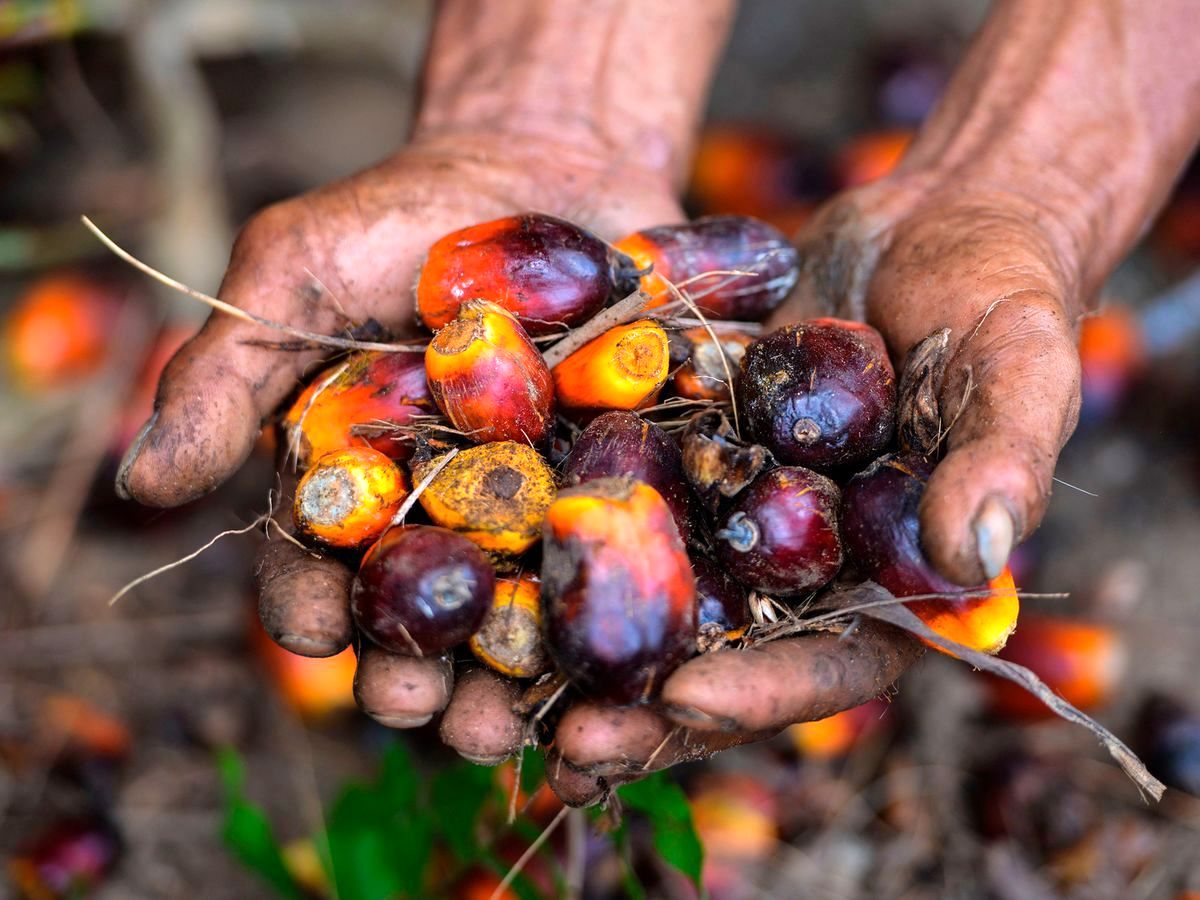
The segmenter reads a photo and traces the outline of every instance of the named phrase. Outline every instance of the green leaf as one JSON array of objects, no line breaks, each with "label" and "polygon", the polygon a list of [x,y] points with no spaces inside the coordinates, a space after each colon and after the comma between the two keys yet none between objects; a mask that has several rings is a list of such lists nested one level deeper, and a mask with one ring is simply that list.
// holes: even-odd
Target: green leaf
[{"label": "green leaf", "polygon": [[244,794],[245,774],[243,762],[234,750],[224,749],[218,753],[217,764],[224,790],[225,816],[222,828],[222,840],[242,864],[259,875],[272,886],[279,895],[290,898],[298,898],[302,895],[287,869],[279,843],[275,838],[269,821],[262,809],[248,801]]},{"label": "green leaf", "polygon": [[464,762],[439,771],[431,781],[431,809],[437,834],[450,848],[460,862],[466,864],[474,861],[480,857],[480,847],[477,835],[477,824],[481,808],[488,798],[494,780],[491,768],[473,765]]},{"label": "green leaf", "polygon": [[433,841],[432,819],[427,803],[421,795],[419,776],[408,753],[399,743],[392,745],[385,754],[378,779],[374,784],[348,784],[334,803],[327,820],[327,868],[341,900],[380,900],[399,896],[422,897],[427,864],[430,859]]},{"label": "green leaf", "polygon": [[701,880],[703,861],[703,846],[695,829],[686,795],[680,787],[662,771],[640,781],[619,788],[617,794],[627,807],[642,814],[651,825],[653,845],[662,859],[690,878],[698,890],[702,889]]},{"label": "green leaf", "polygon": [[536,747],[526,747],[523,751],[521,766],[521,790],[529,796],[541,786],[545,779],[545,762],[543,753]]}]

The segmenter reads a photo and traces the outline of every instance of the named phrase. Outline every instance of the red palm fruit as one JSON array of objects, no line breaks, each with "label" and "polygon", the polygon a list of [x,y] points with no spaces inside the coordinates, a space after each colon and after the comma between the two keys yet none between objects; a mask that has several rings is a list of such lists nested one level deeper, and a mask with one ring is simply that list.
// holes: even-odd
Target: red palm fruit
[{"label": "red palm fruit", "polygon": [[735,498],[720,530],[716,532],[718,561],[742,583],[763,593],[788,596],[817,589],[832,579],[842,565],[842,548],[838,528],[839,490],[830,479],[801,467],[780,467],[760,476],[744,491]]},{"label": "red palm fruit", "polygon": [[658,690],[666,676],[695,650],[696,624],[695,586],[691,568],[669,508],[655,489],[632,479],[597,479],[560,493],[546,515],[543,540],[542,597],[547,645],[560,669],[587,695],[620,704],[645,702]]},{"label": "red palm fruit", "polygon": [[97,373],[103,364],[114,338],[113,329],[124,301],[117,292],[106,286],[78,275],[58,273],[35,281],[18,300],[6,320],[3,336],[4,357],[18,384],[35,391],[56,388]]},{"label": "red palm fruit", "polygon": [[7,861],[8,873],[20,896],[34,899],[80,897],[92,892],[114,868],[121,853],[121,838],[110,823],[94,817],[59,820],[22,847]]},{"label": "red palm fruit", "polygon": [[497,672],[513,678],[533,678],[548,670],[550,663],[541,636],[540,582],[535,578],[526,574],[518,579],[502,578],[497,580],[491,609],[479,630],[470,638],[469,645],[475,656]]},{"label": "red palm fruit", "polygon": [[[676,298],[666,282],[678,285],[687,281],[686,291],[708,318],[761,321],[788,297],[798,278],[798,253],[784,234],[765,222],[745,216],[708,216],[688,223],[655,227],[636,232],[618,242],[615,247],[633,259],[640,269],[653,269],[642,277],[641,288],[652,296],[649,309],[670,302]],[[753,273],[740,276],[717,274],[698,279],[707,272],[736,271]]]},{"label": "red palm fruit", "polygon": [[363,546],[376,540],[386,529],[408,494],[407,478],[402,470],[383,454],[369,447],[350,447],[326,454],[300,479],[295,491],[293,518],[298,533],[329,546],[350,548]]},{"label": "red palm fruit", "polygon": [[842,533],[849,560],[861,576],[874,581],[897,597],[942,593],[950,596],[905,604],[935,632],[979,651],[997,653],[1015,628],[1020,605],[1009,570],[977,589],[966,589],[945,579],[930,566],[920,547],[918,508],[932,466],[922,457],[909,454],[882,457],[850,480],[843,490]]},{"label": "red palm fruit", "polygon": [[[1111,699],[1123,676],[1127,663],[1126,649],[1120,634],[1109,626],[1070,619],[1026,614],[999,655],[1005,659],[1028,668],[1041,678],[1054,692],[1084,711],[1099,709]],[[994,714],[1021,720],[1053,719],[1054,714],[1036,697],[1006,679],[985,675],[988,704]]]},{"label": "red palm fruit", "polygon": [[739,409],[752,438],[768,447],[781,462],[825,471],[861,465],[883,452],[892,437],[895,419],[896,389],[894,372],[878,334],[866,326],[832,319],[823,319],[786,326],[754,342],[746,349],[736,387]]},{"label": "red palm fruit", "polygon": [[691,350],[687,361],[677,369],[673,379],[673,385],[676,393],[688,399],[727,402],[731,396],[730,381],[735,379],[746,348],[754,339],[751,335],[741,332],[718,332],[719,342],[714,341],[705,328],[699,327],[683,332],[683,338],[690,342]]},{"label": "red palm fruit", "polygon": [[633,410],[653,404],[669,374],[669,344],[665,330],[656,322],[648,319],[612,328],[574,352],[552,370],[558,403],[569,413],[582,414],[612,409]]},{"label": "red palm fruit", "polygon": [[359,630],[376,644],[392,652],[417,656],[438,653],[468,639],[481,626],[492,603],[495,578],[491,567],[477,545],[445,528],[410,524],[390,529],[364,556],[351,590],[351,608]]},{"label": "red palm fruit", "polygon": [[678,447],[662,429],[633,412],[613,411],[598,416],[579,435],[566,460],[564,471],[564,484],[572,486],[605,477],[629,477],[644,482],[657,490],[670,508],[682,538],[688,545],[707,546],[703,511],[683,472],[681,452]]},{"label": "red palm fruit", "polygon": [[478,443],[512,440],[539,446],[548,436],[554,423],[554,389],[551,374],[543,358],[513,314],[487,301],[471,300],[461,306],[457,317],[436,334],[426,349],[425,366],[430,390],[439,408],[459,430]]},{"label": "red palm fruit", "polygon": [[538,213],[528,213],[474,225],[446,235],[433,244],[419,274],[415,292],[420,319],[428,329],[438,330],[455,318],[462,303],[479,297],[511,311],[530,335],[558,333],[581,324],[600,310],[613,294],[630,294],[636,287],[635,271],[628,259],[593,234],[567,221]]},{"label": "red palm fruit", "polygon": [[859,740],[877,731],[882,727],[889,705],[886,701],[877,698],[816,721],[798,723],[789,727],[787,731],[797,752],[802,756],[813,759],[833,759],[844,756],[852,750]]},{"label": "red palm fruit", "polygon": [[306,468],[326,453],[352,446],[371,446],[393,458],[407,458],[408,450],[388,428],[403,425],[413,417],[436,411],[426,383],[424,359],[420,353],[368,351],[354,354],[321,372],[300,395],[283,419],[284,441],[300,468]]},{"label": "red palm fruit", "polygon": [[697,556],[692,559],[692,567],[696,588],[698,624],[698,645],[702,652],[720,648],[730,641],[736,640],[742,637],[750,623],[747,593],[744,587],[729,575],[727,571],[708,558]]}]

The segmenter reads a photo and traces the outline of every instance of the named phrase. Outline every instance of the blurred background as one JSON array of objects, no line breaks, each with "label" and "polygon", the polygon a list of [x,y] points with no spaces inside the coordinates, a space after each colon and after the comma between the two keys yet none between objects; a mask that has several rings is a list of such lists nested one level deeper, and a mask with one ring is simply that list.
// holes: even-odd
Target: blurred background
[{"label": "blurred background", "polygon": [[[118,263],[78,223],[84,212],[141,257],[200,290],[215,292],[236,226],[260,206],[371,164],[404,141],[430,8],[418,0],[3,0],[0,4],[0,335],[0,849],[4,894],[31,897],[488,897],[560,809],[543,787],[536,757],[491,771],[450,759],[430,728],[404,736],[386,731],[353,709],[351,655],[309,661],[275,650],[257,625],[250,577],[256,535],[232,536],[107,606],[121,585],[255,519],[271,486],[271,439],[230,485],[183,510],[150,512],[119,501],[111,491],[116,462],[150,409],[157,372],[206,312]],[[791,897],[1200,898],[1200,503],[1200,277],[1200,170],[1192,171],[1083,325],[1084,414],[1063,457],[1046,525],[1013,558],[1019,587],[1069,597],[1024,600],[1021,626],[1005,651],[1133,744],[1172,787],[1161,804],[1146,804],[1085,731],[1048,718],[1034,700],[935,653],[905,676],[897,695],[623,791],[623,814],[570,815],[500,896],[696,897],[698,881],[713,898]],[[692,212],[755,214],[793,231],[833,192],[886,174],[934,102],[987,5],[979,0],[857,0],[839,3],[745,0],[715,90],[688,194]]]}]

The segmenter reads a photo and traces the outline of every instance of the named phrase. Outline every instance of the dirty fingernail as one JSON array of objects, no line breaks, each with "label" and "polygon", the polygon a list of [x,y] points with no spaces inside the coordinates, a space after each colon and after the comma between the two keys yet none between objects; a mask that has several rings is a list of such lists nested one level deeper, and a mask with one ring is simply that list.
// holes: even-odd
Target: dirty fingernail
[{"label": "dirty fingernail", "polygon": [[155,411],[135,436],[119,465],[115,481],[115,489],[118,496],[125,501],[133,499],[128,487],[128,479],[130,471],[137,459],[148,435],[158,420],[158,411]]},{"label": "dirty fingernail", "polygon": [[431,721],[433,714],[417,715],[413,716],[382,714],[366,711],[369,715],[379,723],[387,727],[401,729],[421,727]]},{"label": "dirty fingernail", "polygon": [[992,579],[1000,575],[1006,565],[1013,545],[1014,535],[1014,524],[1011,516],[1004,504],[995,497],[989,497],[982,505],[974,523],[974,529],[979,559],[987,578]]}]

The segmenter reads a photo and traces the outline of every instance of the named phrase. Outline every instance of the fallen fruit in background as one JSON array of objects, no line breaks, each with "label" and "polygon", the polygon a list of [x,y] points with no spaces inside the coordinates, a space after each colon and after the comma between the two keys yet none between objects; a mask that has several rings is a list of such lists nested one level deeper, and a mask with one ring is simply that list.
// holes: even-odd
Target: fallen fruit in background
[{"label": "fallen fruit in background", "polygon": [[332,451],[352,446],[369,445],[394,458],[405,458],[408,450],[395,434],[395,426],[404,425],[414,416],[436,411],[426,380],[424,359],[421,353],[388,353],[370,351],[353,354],[317,375],[289,409],[282,422],[285,442],[291,455],[302,470],[308,468],[314,460]]},{"label": "fallen fruit in background", "polygon": [[539,213],[529,213],[474,225],[446,235],[431,246],[416,285],[417,310],[423,325],[435,332],[456,317],[460,305],[471,299],[485,299],[512,312],[531,336],[563,332],[593,317],[613,295],[623,296],[636,289],[636,271],[630,261],[593,234],[569,222]]},{"label": "fallen fruit in background", "polygon": [[402,470],[383,454],[369,447],[350,447],[323,455],[302,477],[296,487],[293,514],[296,530],[301,534],[332,547],[359,547],[371,542],[384,532],[408,494],[407,480]]},{"label": "fallen fruit in background", "polygon": [[578,436],[566,460],[564,468],[564,485],[573,486],[599,478],[627,476],[646,483],[658,491],[671,510],[682,539],[689,545],[706,543],[704,517],[698,501],[684,475],[679,447],[661,428],[635,413],[627,411],[612,411],[598,416]]},{"label": "fallen fruit in background", "polygon": [[884,700],[877,698],[822,719],[794,724],[786,730],[798,754],[806,758],[827,760],[842,757],[851,751],[859,741],[885,727],[889,704]]},{"label": "fallen fruit in background", "polygon": [[[1111,700],[1126,670],[1127,658],[1123,640],[1119,632],[1105,625],[1063,618],[1026,614],[998,656],[1030,669],[1056,693],[1084,712],[1096,711]],[[988,707],[994,714],[1021,720],[1053,719],[1054,714],[1034,696],[1011,682],[985,674]]]},{"label": "fallen fruit in background", "polygon": [[673,387],[678,395],[689,399],[728,402],[731,396],[731,384],[736,378],[745,349],[754,339],[751,335],[741,332],[718,332],[719,341],[714,341],[706,329],[701,327],[688,330],[681,336],[691,344],[691,350],[688,360],[676,370],[673,380]]},{"label": "fallen fruit in background", "polygon": [[541,354],[510,312],[484,300],[471,300],[461,306],[457,316],[434,336],[425,353],[425,371],[436,405],[465,436],[478,443],[510,440],[539,445],[547,438],[554,424],[554,394],[552,377]]},{"label": "fallen fruit in background", "polygon": [[115,866],[121,851],[120,837],[111,824],[98,818],[69,818],[58,822],[26,843],[7,862],[8,874],[23,896],[32,899],[78,897],[98,887]]},{"label": "fallen fruit in background", "polygon": [[17,301],[7,316],[3,333],[4,359],[16,382],[27,390],[42,391],[63,387],[98,373],[114,341],[120,339],[113,332],[125,301],[121,294],[108,285],[74,274],[55,274],[36,280]]},{"label": "fallen fruit in background", "polygon": [[873,132],[858,136],[848,142],[839,149],[834,160],[834,166],[840,186],[845,189],[861,186],[889,175],[898,166],[914,137],[914,132],[907,130]]},{"label": "fallen fruit in background", "polygon": [[693,824],[705,850],[703,880],[704,888],[714,896],[745,896],[736,892],[780,845],[779,809],[776,794],[769,784],[747,773],[731,772],[713,772],[705,775],[690,794],[689,801]]},{"label": "fallen fruit in background", "polygon": [[615,327],[575,351],[552,370],[557,400],[566,411],[584,413],[608,410],[632,410],[653,404],[669,373],[669,347],[665,330],[656,321],[646,319],[630,324]]},{"label": "fallen fruit in background", "polygon": [[1128,308],[1111,305],[1093,315],[1083,317],[1080,322],[1079,347],[1081,370],[1081,422],[1087,425],[1106,420],[1117,411],[1145,366],[1146,355],[1141,328],[1137,316]]},{"label": "fallen fruit in background", "polygon": [[768,448],[783,463],[826,471],[862,465],[885,451],[892,437],[895,418],[896,388],[894,373],[878,334],[863,324],[822,319],[786,326],[752,343],[745,352],[736,386],[739,409],[750,436]]},{"label": "fallen fruit in background", "polygon": [[[479,546],[499,565],[507,566],[540,539],[543,518],[556,492],[554,473],[540,455],[526,444],[508,441],[481,445],[462,450],[439,472],[420,495],[419,502],[434,523],[459,533]],[[440,457],[413,464],[413,479],[421,483],[440,461]]]},{"label": "fallen fruit in background", "polygon": [[480,549],[472,542],[448,529],[421,525],[408,525],[391,528],[365,555],[351,589],[351,606],[356,624],[366,637],[381,647],[396,653],[417,656],[438,653],[466,640],[480,628],[491,606],[494,592],[494,572]]},{"label": "fallen fruit in background", "polygon": [[941,576],[926,561],[919,542],[918,506],[932,467],[923,457],[909,454],[884,456],[850,479],[843,490],[841,522],[847,557],[861,577],[874,581],[897,597],[942,593],[947,597],[911,601],[905,605],[939,635],[986,653],[998,653],[1016,626],[1020,603],[1009,570],[977,589],[962,588]]},{"label": "fallen fruit in background", "polygon": [[513,678],[533,678],[548,670],[550,662],[541,638],[540,582],[531,576],[523,576],[518,579],[497,578],[492,607],[480,628],[469,640],[470,648],[477,658],[499,673]]},{"label": "fallen fruit in background", "polygon": [[595,480],[561,492],[546,514],[543,543],[542,596],[546,640],[558,667],[588,696],[624,704],[647,701],[657,690],[667,675],[694,652],[697,626],[694,579],[690,565],[669,507],[651,486],[629,479],[608,478]]},{"label": "fallen fruit in background", "polygon": [[746,489],[737,495],[715,534],[717,558],[744,585],[764,593],[787,596],[816,590],[831,580],[842,565],[842,545],[838,530],[839,490],[830,479],[801,467],[780,467],[760,476]]},{"label": "fallen fruit in background", "polygon": [[[784,234],[765,222],[744,216],[727,215],[704,217],[691,222],[645,229],[624,238],[614,246],[634,260],[638,268],[652,270],[641,278],[641,288],[653,297],[649,308],[664,305],[677,299],[667,282],[679,287],[685,281],[687,294],[709,319],[763,320],[788,297],[798,278],[798,253]],[[738,276],[729,272],[750,273]]]},{"label": "fallen fruit in background", "polygon": [[270,639],[256,619],[251,626],[251,643],[279,693],[288,705],[304,718],[310,720],[320,720],[332,714],[355,709],[356,705],[353,688],[357,659],[352,648],[347,648],[332,656],[320,658],[300,656],[284,649]]}]

